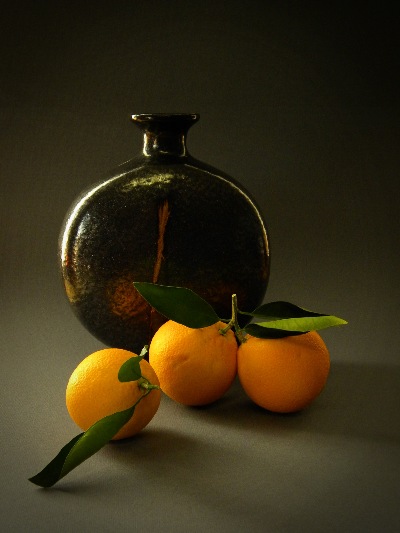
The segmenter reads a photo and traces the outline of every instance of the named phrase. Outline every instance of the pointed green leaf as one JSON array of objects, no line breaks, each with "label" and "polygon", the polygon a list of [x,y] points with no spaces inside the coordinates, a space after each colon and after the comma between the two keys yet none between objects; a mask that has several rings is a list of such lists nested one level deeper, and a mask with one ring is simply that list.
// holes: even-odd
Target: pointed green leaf
[{"label": "pointed green leaf", "polygon": [[71,450],[67,457],[62,469],[61,476],[62,477],[91,456],[99,450],[113,438],[118,432],[131,418],[135,410],[135,405],[125,410],[114,413],[103,418],[92,425],[82,436]]},{"label": "pointed green leaf", "polygon": [[256,317],[264,318],[270,320],[274,320],[290,318],[313,317],[326,316],[326,315],[307,310],[285,301],[276,301],[268,303],[262,305],[252,312],[250,313],[246,313],[239,311],[240,313]]},{"label": "pointed green leaf", "polygon": [[[279,336],[283,337],[299,333],[305,333],[309,331],[325,329],[325,328],[347,324],[346,320],[330,315],[321,315],[317,316],[312,316],[274,320],[247,325],[245,329],[247,333],[259,337],[274,338],[269,335],[273,333],[269,330],[277,329],[283,334],[278,334],[274,337]],[[264,332],[261,328],[264,328],[269,331]]]},{"label": "pointed green leaf", "polygon": [[50,487],[66,475],[72,470],[99,450],[113,438],[118,432],[131,418],[135,410],[135,406],[105,417],[93,424],[87,431],[76,436],[69,443],[63,447],[59,453],[41,472],[28,480],[35,484],[44,487]]},{"label": "pointed green leaf", "polygon": [[167,318],[191,328],[200,328],[209,326],[219,321],[218,317],[211,305],[190,289],[179,287],[160,285],[147,282],[134,282],[135,287],[151,306]]},{"label": "pointed green leaf", "polygon": [[50,487],[54,485],[60,478],[60,474],[66,458],[70,451],[78,440],[84,435],[81,433],[74,437],[69,443],[64,446],[53,460],[40,472],[34,476],[28,479],[33,483],[39,486],[44,487]]},{"label": "pointed green leaf", "polygon": [[289,336],[296,336],[302,334],[306,332],[284,330],[272,328],[265,327],[256,323],[253,323],[246,326],[244,331],[249,334],[255,337],[262,338],[274,339],[281,338]]},{"label": "pointed green leaf", "polygon": [[142,377],[140,365],[140,361],[147,355],[148,351],[148,347],[146,345],[138,356],[134,356],[129,359],[123,364],[119,370],[118,377],[119,381],[124,382],[136,381]]}]

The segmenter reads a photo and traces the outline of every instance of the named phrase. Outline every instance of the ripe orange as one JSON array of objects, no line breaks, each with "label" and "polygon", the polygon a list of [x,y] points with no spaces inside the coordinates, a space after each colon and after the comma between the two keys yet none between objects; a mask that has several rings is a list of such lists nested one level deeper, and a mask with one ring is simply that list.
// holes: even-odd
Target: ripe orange
[{"label": "ripe orange", "polygon": [[330,359],[328,350],[323,340],[317,332],[313,331],[299,336],[291,336],[279,339],[262,339],[249,336],[245,342],[238,348],[238,375],[243,388],[250,399],[260,406],[268,410],[281,413],[296,412],[308,406],[320,393],[324,387],[328,377],[330,366]]},{"label": "ripe orange", "polygon": [[[68,382],[66,390],[66,403],[70,416],[79,427],[85,431],[98,420],[106,416],[129,408],[146,392],[140,388],[138,381],[128,382],[119,382],[118,373],[121,366],[127,359],[138,355],[122,349],[109,348],[94,352],[82,361],[73,372]],[[160,390],[154,389],[139,402],[132,417],[112,439],[116,440],[132,436],[142,430],[151,420],[159,407],[161,396]],[[140,365],[142,376],[148,379],[151,384],[159,385],[158,378],[149,363],[145,360],[141,360]]]},{"label": "ripe orange", "polygon": [[219,330],[227,325],[220,322],[204,328],[194,329],[169,320],[158,329],[150,343],[149,352],[149,360],[159,379],[161,388],[170,398],[184,405],[193,406],[205,405],[220,399],[230,387],[236,375],[237,369],[237,342],[234,334],[230,329],[223,336]]}]

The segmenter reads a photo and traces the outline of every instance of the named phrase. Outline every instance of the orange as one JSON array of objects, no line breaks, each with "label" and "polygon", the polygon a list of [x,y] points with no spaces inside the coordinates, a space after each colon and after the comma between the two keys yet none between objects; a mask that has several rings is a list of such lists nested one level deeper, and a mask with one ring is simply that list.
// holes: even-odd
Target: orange
[{"label": "orange", "polygon": [[274,412],[283,413],[294,412],[304,409],[318,396],[324,387],[328,377],[330,366],[330,359],[328,350],[323,340],[317,332],[313,331],[305,334],[277,339],[262,339],[249,336],[245,342],[238,348],[238,376],[244,390],[251,400],[261,407]]},{"label": "orange", "polygon": [[190,328],[170,320],[161,326],[154,335],[149,348],[149,360],[159,379],[161,388],[165,394],[179,403],[190,406],[197,406],[209,404],[221,398],[230,387],[236,375],[237,369],[237,342],[234,334],[230,329],[223,336],[219,330],[227,325],[220,322],[207,327],[196,329]]},{"label": "orange", "polygon": [[[84,359],[73,372],[68,382],[66,390],[66,403],[69,414],[76,424],[85,431],[98,420],[106,416],[130,408],[145,393],[138,381],[128,382],[120,382],[118,378],[119,369],[126,360],[137,355],[126,350],[113,348],[107,348],[93,353]],[[112,439],[116,440],[133,436],[144,428],[151,420],[159,407],[161,396],[160,390],[154,389],[139,402],[131,418]],[[149,363],[145,360],[141,360],[140,365],[142,375],[153,385],[159,385],[158,378]]]}]

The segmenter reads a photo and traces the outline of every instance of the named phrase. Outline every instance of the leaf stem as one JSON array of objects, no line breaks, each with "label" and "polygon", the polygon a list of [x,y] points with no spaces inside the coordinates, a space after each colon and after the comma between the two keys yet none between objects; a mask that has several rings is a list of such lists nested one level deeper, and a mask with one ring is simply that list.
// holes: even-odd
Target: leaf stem
[{"label": "leaf stem", "polygon": [[246,339],[239,325],[238,320],[238,312],[237,295],[233,293],[232,298],[232,316],[226,327],[220,329],[220,334],[225,335],[229,329],[233,328],[236,336],[241,345]]},{"label": "leaf stem", "polygon": [[240,344],[242,344],[246,339],[241,328],[240,327],[238,321],[238,312],[237,295],[233,293],[232,298],[232,318],[234,322],[234,327],[236,336]]},{"label": "leaf stem", "polygon": [[145,391],[144,393],[138,400],[135,404],[135,406],[138,404],[141,399],[155,389],[160,389],[160,387],[149,382],[149,380],[143,376],[138,380],[138,386]]}]

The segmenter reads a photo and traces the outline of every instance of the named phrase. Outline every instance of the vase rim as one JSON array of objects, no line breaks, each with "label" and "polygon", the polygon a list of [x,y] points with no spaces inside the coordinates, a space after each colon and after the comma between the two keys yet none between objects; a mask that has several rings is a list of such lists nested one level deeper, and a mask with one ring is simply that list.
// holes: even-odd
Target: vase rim
[{"label": "vase rim", "polygon": [[191,122],[195,122],[199,120],[200,116],[198,113],[144,113],[142,114],[133,114],[131,117],[134,122],[151,122],[168,121]]}]

